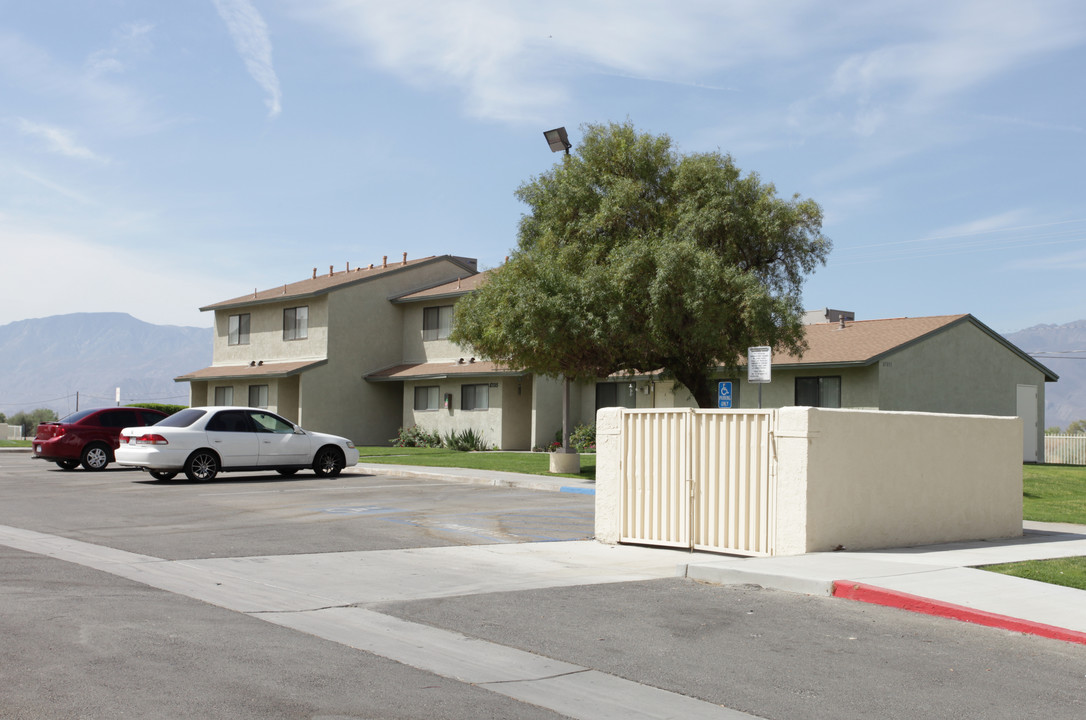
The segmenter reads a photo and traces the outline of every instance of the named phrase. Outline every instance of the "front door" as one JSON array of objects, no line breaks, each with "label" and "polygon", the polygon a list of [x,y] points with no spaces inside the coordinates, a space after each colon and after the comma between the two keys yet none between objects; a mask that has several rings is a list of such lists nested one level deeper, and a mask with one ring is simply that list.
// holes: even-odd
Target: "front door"
[{"label": "front door", "polygon": [[1033,463],[1040,461],[1038,437],[1039,433],[1038,416],[1037,385],[1017,385],[1017,414],[1023,422],[1023,461]]}]

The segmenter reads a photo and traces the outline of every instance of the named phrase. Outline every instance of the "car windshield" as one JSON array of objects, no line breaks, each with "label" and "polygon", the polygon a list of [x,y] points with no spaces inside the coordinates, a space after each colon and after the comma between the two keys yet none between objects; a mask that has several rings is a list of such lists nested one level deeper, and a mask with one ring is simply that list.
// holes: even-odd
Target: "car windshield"
[{"label": "car windshield", "polygon": [[206,414],[206,410],[194,409],[189,408],[177,412],[163,419],[156,423],[156,427],[187,427],[191,425]]}]

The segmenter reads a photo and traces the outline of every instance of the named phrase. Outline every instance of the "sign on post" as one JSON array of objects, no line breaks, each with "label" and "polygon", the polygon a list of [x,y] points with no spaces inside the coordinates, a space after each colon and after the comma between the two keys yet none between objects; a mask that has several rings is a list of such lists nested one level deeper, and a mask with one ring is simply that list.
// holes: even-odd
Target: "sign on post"
[{"label": "sign on post", "polygon": [[767,346],[748,347],[748,383],[758,384],[758,408],[762,409],[762,384],[771,383],[771,348]]},{"label": "sign on post", "polygon": [[748,347],[748,382],[752,384],[761,383],[767,383],[771,382],[771,348],[767,346]]},{"label": "sign on post", "polygon": [[719,381],[718,386],[718,409],[731,409],[733,406],[733,386],[732,381]]}]

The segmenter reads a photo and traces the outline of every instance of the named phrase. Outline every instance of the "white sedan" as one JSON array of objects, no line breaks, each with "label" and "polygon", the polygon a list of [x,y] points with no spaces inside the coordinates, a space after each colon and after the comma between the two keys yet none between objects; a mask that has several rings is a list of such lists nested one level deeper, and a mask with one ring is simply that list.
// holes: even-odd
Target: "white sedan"
[{"label": "white sedan", "polygon": [[156,479],[169,480],[182,470],[191,481],[210,481],[221,471],[254,470],[274,470],[286,477],[309,467],[319,476],[336,477],[343,468],[355,465],[359,459],[354,443],[343,437],[308,431],[271,412],[248,407],[197,407],[182,410],[151,426],[125,428],[121,431],[119,448],[114,453],[117,464],[146,470]]}]

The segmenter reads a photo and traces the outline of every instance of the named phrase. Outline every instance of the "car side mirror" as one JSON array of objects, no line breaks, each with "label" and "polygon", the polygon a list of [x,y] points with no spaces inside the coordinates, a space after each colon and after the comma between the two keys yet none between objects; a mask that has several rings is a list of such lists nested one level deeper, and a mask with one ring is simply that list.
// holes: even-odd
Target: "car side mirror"
[{"label": "car side mirror", "polygon": [[304,430],[300,427],[296,426],[294,428],[294,434],[297,435],[304,435],[306,434]]}]

